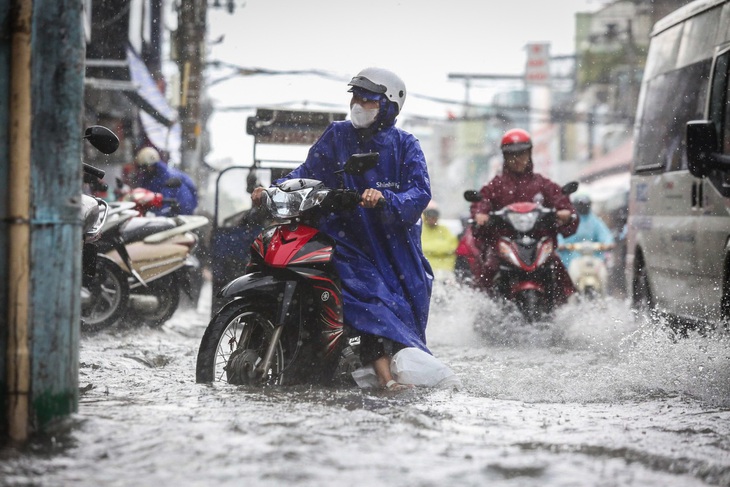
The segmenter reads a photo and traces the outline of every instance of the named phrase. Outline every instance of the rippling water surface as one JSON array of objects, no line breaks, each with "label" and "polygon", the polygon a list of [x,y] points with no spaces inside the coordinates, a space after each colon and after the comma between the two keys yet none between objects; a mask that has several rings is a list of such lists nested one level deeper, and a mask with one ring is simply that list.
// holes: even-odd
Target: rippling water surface
[{"label": "rippling water surface", "polygon": [[79,382],[83,390],[78,414],[23,451],[5,449],[0,456],[0,485],[81,486],[253,485],[564,486],[669,486],[730,485],[730,341],[728,336],[675,338],[663,324],[636,319],[622,300],[567,305],[551,322],[532,327],[468,289],[439,285],[435,289],[428,335],[432,352],[453,368],[463,383],[462,390],[418,390],[398,395],[347,388],[296,387],[267,389],[195,384],[194,372],[198,343],[209,317],[209,309],[181,310],[161,329],[119,329],[82,338]]}]

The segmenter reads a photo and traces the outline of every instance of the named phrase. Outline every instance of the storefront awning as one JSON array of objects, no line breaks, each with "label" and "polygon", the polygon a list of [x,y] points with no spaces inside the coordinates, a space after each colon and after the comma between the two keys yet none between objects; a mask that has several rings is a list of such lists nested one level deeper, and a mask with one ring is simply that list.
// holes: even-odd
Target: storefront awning
[{"label": "storefront awning", "polygon": [[169,161],[173,164],[180,162],[181,129],[177,121],[178,115],[176,110],[170,106],[145,64],[137,54],[128,46],[126,60],[87,60],[85,84],[90,88],[122,92],[141,109],[139,113],[141,123],[149,140],[159,149],[169,153]]}]

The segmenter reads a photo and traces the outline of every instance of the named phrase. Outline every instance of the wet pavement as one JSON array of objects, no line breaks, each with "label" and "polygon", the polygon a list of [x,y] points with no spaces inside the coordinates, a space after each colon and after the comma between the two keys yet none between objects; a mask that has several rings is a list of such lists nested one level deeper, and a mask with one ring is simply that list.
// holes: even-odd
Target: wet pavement
[{"label": "wet pavement", "polygon": [[180,310],[162,329],[116,329],[82,338],[79,381],[82,391],[78,415],[55,426],[52,433],[20,451],[5,448],[0,454],[0,486],[162,486],[261,485],[352,486],[381,485],[434,486],[669,486],[730,485],[730,340],[729,336],[674,338],[663,324],[635,318],[624,301],[614,299],[565,306],[550,324],[528,326],[468,289],[439,285],[435,290],[428,335],[432,352],[455,370],[463,384],[462,390],[417,390],[397,395],[351,388],[294,387],[260,388],[195,384],[196,350],[209,317],[209,294],[204,294],[199,310]]}]

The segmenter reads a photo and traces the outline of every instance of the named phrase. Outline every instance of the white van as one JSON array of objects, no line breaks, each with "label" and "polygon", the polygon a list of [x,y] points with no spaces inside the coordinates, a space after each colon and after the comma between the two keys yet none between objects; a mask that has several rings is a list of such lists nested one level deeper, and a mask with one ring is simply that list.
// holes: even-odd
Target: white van
[{"label": "white van", "polygon": [[697,322],[714,322],[730,319],[730,115],[728,69],[730,65],[730,0],[698,0],[683,7],[657,22],[653,29],[637,111],[634,133],[635,143],[629,200],[626,275],[634,306],[639,309],[653,309],[681,319]]}]

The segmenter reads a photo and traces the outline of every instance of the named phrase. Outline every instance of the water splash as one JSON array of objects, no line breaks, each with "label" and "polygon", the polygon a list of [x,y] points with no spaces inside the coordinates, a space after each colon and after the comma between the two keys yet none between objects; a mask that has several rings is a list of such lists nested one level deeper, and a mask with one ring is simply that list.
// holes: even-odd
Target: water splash
[{"label": "water splash", "polygon": [[467,390],[474,394],[487,397],[535,402],[606,402],[668,396],[691,397],[712,405],[730,406],[730,337],[722,334],[706,336],[691,332],[686,338],[678,338],[664,320],[639,318],[631,311],[628,302],[614,298],[569,304],[557,310],[552,321],[527,325],[516,310],[500,306],[472,288],[436,283],[428,330],[429,345],[435,354],[449,356],[452,368],[459,374]]}]

